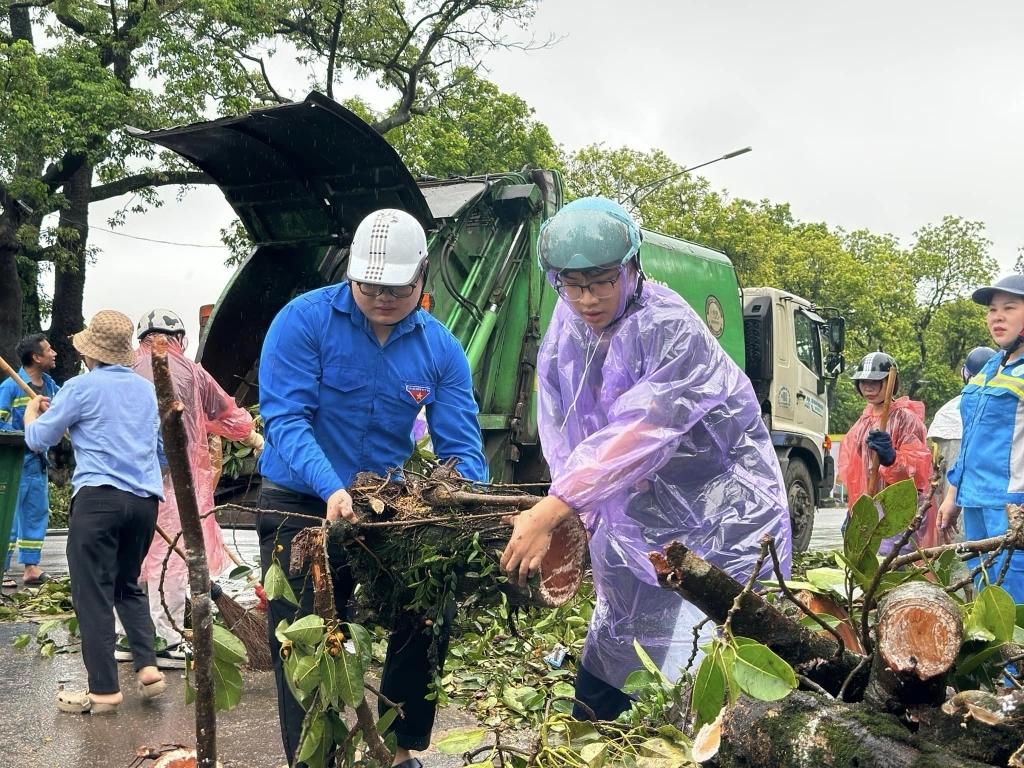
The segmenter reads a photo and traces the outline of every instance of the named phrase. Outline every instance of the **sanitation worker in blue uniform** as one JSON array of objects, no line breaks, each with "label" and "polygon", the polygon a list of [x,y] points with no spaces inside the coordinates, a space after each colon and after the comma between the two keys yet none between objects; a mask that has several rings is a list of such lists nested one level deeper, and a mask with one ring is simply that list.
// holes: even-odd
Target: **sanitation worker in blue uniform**
[{"label": "sanitation worker in blue uniform", "polygon": [[[16,545],[18,552],[18,562],[23,565],[23,585],[36,586],[45,582],[49,578],[40,568],[41,550],[49,518],[47,459],[46,454],[27,451],[25,455],[14,522],[10,536],[10,545],[6,553],[3,588],[16,588],[16,581],[5,574],[10,569],[12,553]],[[43,334],[33,334],[22,339],[17,350],[22,367],[17,375],[39,395],[51,398],[61,389],[47,373],[54,368],[57,355]],[[12,379],[7,379],[0,384],[0,431],[23,431],[25,407],[30,399]]]},{"label": "sanitation worker in blue uniform", "polygon": [[[417,415],[424,406],[437,457],[458,460],[456,468],[467,480],[487,481],[488,473],[483,453],[469,364],[459,343],[444,326],[420,308],[427,274],[427,244],[422,226],[406,212],[386,208],[370,215],[358,226],[352,242],[346,282],[306,293],[289,302],[275,318],[265,340],[259,368],[260,406],[265,426],[266,445],[258,467],[264,479],[258,507],[336,520],[342,517],[356,521],[347,489],[359,471],[381,473],[403,465],[413,451],[413,428]],[[435,701],[426,699],[433,676],[443,666],[448,644],[448,620],[436,636],[416,617],[402,617],[393,628],[381,681],[381,693],[393,702],[402,702],[405,717],[395,721],[398,748],[393,764],[415,768],[421,764],[409,751],[428,747],[435,714]],[[274,631],[279,621],[313,613],[313,590],[306,571],[289,579],[302,604],[298,609],[281,600],[270,600],[268,620],[278,689],[282,735],[290,766],[294,764],[304,713],[286,684]],[[288,571],[292,537],[315,522],[265,513],[257,517],[264,577],[275,555]],[[341,552],[329,549],[337,614],[344,618],[354,584]]]},{"label": "sanitation worker in blue uniform", "polygon": [[[956,463],[948,473],[949,488],[939,511],[940,527],[951,540],[962,508],[966,540],[970,541],[1005,535],[1008,527],[1006,504],[1024,504],[1024,399],[1024,275],[1013,275],[974,292],[971,299],[988,308],[986,321],[992,338],[1001,351],[991,356],[980,372],[969,380],[960,399],[962,427],[961,447]],[[1024,552],[1016,550],[1012,555],[1002,586],[1018,604],[1024,604]],[[988,570],[989,579],[995,580],[1007,555],[1004,551]],[[973,568],[979,562],[974,558],[966,563]],[[979,588],[985,585],[979,575]]]}]

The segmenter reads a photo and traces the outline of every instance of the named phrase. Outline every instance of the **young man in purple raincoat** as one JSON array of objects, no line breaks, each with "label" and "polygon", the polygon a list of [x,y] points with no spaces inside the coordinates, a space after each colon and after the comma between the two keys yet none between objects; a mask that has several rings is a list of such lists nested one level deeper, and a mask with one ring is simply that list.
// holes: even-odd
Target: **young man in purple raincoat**
[{"label": "young man in purple raincoat", "polygon": [[[641,666],[633,645],[634,638],[673,681],[678,677],[693,644],[692,629],[704,616],[676,593],[660,588],[647,555],[676,539],[739,580],[747,580],[760,552],[762,536],[773,536],[787,577],[790,568],[791,532],[782,475],[750,381],[725,353],[688,304],[673,290],[645,282],[639,259],[641,232],[622,206],[602,198],[584,198],[569,204],[542,226],[538,243],[539,261],[561,297],[543,342],[538,363],[540,436],[553,481],[547,497],[518,517],[501,565],[520,584],[536,573],[555,527],[570,515],[579,514],[588,531],[597,599],[576,681],[576,696],[601,719],[613,720],[632,703],[621,689],[628,675]],[[760,577],[771,578],[771,563],[764,564]],[[577,705],[573,716],[587,716]]]}]

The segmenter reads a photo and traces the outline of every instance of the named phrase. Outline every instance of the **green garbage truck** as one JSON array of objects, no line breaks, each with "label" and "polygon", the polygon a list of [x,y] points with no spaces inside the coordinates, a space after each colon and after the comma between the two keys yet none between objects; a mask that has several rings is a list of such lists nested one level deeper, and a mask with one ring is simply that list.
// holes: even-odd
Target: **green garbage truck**
[{"label": "green garbage truck", "polygon": [[[563,205],[564,191],[559,172],[539,169],[446,179],[414,178],[392,147],[356,115],[322,94],[312,93],[304,101],[255,110],[245,115],[154,131],[129,130],[136,136],[177,152],[213,177],[256,245],[229,281],[204,326],[196,359],[244,406],[258,402],[257,370],[263,338],[274,316],[294,295],[344,279],[349,244],[357,224],[369,213],[384,206],[404,209],[423,223],[430,239],[429,309],[461,341],[471,364],[487,458],[494,482],[543,482],[546,471],[538,440],[535,367],[539,345],[557,300],[537,262],[535,250],[539,226]],[[646,230],[640,255],[648,278],[677,290],[701,315],[728,354],[744,368],[754,384],[785,475],[797,550],[807,549],[818,499],[831,492],[835,473],[827,445],[826,379],[840,370],[844,323],[841,315],[826,319],[806,300],[776,288],[740,288],[732,263],[722,252]]]}]

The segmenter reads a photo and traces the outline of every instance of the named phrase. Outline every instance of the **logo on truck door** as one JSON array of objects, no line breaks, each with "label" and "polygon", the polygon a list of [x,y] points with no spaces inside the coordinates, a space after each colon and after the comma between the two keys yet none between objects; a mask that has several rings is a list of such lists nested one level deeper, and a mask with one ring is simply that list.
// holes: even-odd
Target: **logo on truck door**
[{"label": "logo on truck door", "polygon": [[709,295],[706,301],[705,308],[705,318],[707,326],[715,338],[720,338],[724,331],[725,319],[722,307],[718,299],[713,295]]}]

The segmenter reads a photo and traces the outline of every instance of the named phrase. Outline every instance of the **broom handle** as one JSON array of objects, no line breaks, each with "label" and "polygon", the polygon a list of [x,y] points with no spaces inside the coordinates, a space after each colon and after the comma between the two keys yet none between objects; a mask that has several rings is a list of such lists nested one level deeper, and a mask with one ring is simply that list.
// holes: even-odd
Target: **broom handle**
[{"label": "broom handle", "polygon": [[[157,523],[156,531],[179,556],[187,562],[187,558],[185,554],[178,545],[174,544],[171,536]],[[228,554],[231,559],[236,565],[241,566],[245,565],[231,549],[224,543],[223,548]]]},{"label": "broom handle", "polygon": [[187,562],[187,557],[180,547],[174,543],[172,537],[158,524],[156,524],[156,532],[165,540],[169,547],[185,561]]},{"label": "broom handle", "polygon": [[31,398],[37,397],[38,393],[34,392],[20,377],[16,371],[0,356],[0,370],[7,375]]},{"label": "broom handle", "polygon": [[[880,431],[886,431],[893,391],[897,374],[895,367],[889,369],[885,387],[885,394],[879,426]],[[873,452],[871,468],[867,490],[872,497],[876,494],[880,468],[879,456]]]}]

